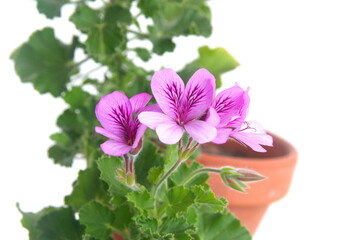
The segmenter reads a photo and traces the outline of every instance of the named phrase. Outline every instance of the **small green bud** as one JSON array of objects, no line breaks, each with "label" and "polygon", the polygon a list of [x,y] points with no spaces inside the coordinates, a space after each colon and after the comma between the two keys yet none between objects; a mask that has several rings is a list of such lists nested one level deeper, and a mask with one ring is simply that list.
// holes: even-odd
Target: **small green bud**
[{"label": "small green bud", "polygon": [[232,188],[241,192],[246,192],[245,189],[249,187],[243,182],[252,182],[259,181],[265,179],[265,177],[258,173],[252,170],[248,169],[236,169],[232,167],[223,167],[220,171],[220,175],[223,181],[228,187]]}]

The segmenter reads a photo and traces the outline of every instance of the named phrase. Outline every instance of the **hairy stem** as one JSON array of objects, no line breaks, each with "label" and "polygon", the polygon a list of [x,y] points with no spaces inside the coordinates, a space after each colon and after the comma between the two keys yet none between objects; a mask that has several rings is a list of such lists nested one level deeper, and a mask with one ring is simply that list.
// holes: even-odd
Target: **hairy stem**
[{"label": "hairy stem", "polygon": [[130,33],[132,33],[138,36],[139,37],[144,38],[148,38],[149,36],[149,34],[136,31],[129,29],[126,30]]},{"label": "hairy stem", "polygon": [[194,171],[183,180],[180,185],[184,185],[188,182],[194,177],[199,174],[207,172],[213,172],[220,173],[220,169],[207,167],[203,167],[205,168],[198,169]]},{"label": "hairy stem", "polygon": [[158,190],[162,184],[170,175],[182,162],[181,158],[180,160],[179,158],[175,163],[168,171],[169,172],[166,172],[155,186],[154,191],[154,197],[156,200],[156,197]]}]

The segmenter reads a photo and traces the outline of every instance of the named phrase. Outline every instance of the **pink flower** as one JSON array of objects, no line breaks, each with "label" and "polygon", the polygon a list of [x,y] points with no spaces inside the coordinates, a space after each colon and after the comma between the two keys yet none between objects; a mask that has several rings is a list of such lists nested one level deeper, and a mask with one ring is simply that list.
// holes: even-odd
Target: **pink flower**
[{"label": "pink flower", "polygon": [[126,95],[115,90],[114,92],[102,97],[97,105],[95,110],[96,116],[103,128],[99,127],[95,127],[95,131],[111,139],[100,145],[105,154],[116,156],[121,156],[130,152],[136,153],[141,145],[141,140],[147,127],[139,122],[137,115],[133,116],[137,112],[141,111],[150,100],[152,96],[146,93],[141,93],[134,96],[129,99]]},{"label": "pink flower", "polygon": [[206,113],[212,103],[215,91],[215,77],[205,69],[200,69],[196,71],[185,86],[181,78],[171,69],[163,69],[155,73],[151,81],[151,88],[154,96],[162,112],[143,112],[139,114],[139,121],[152,129],[155,129],[160,141],[166,144],[173,144],[179,141],[185,130],[197,143],[203,143],[212,141],[216,135],[216,128],[210,123],[199,119]]},{"label": "pink flower", "polygon": [[247,115],[250,99],[249,100],[248,90],[245,91],[236,84],[236,85],[219,93],[208,112],[206,121],[212,123],[217,129],[217,135],[213,141],[215,144],[223,144],[230,138],[247,145],[257,152],[267,152],[261,145],[272,146],[273,140],[271,136],[267,134],[260,124],[250,121],[246,122],[245,119]]}]

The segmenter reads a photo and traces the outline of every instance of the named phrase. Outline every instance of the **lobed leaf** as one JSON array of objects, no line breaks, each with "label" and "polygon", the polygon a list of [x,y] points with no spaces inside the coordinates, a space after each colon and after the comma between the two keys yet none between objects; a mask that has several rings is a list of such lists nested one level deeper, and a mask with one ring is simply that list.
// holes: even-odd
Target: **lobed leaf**
[{"label": "lobed leaf", "polygon": [[15,69],[22,82],[31,82],[36,90],[42,94],[45,93],[49,93],[56,97],[57,97],[67,90],[66,85],[70,80],[70,78],[77,70],[76,65],[73,64],[73,59],[76,40],[74,40],[72,45],[65,45],[55,37],[54,30],[51,28],[44,28],[44,29],[37,31],[32,34],[27,42],[22,45],[12,53],[11,58],[15,64]]},{"label": "lobed leaf", "polygon": [[63,5],[69,2],[69,0],[36,0],[37,2],[37,8],[39,12],[44,14],[47,18],[51,19],[55,17],[60,17],[61,13],[61,9]]},{"label": "lobed leaf", "polygon": [[195,199],[195,203],[200,206],[201,206],[203,211],[206,211],[205,207],[206,208],[207,208],[214,212],[220,212],[226,209],[227,204],[227,200],[223,198],[219,199],[215,196],[215,195],[210,189],[206,189],[202,186],[197,185],[192,187],[191,188],[192,192],[194,193],[196,197]]},{"label": "lobed leaf", "polygon": [[166,194],[166,203],[167,203],[166,207],[166,211],[169,216],[173,216],[177,213],[181,212],[185,212],[188,208],[189,206],[193,204],[196,197],[193,192],[189,189],[182,186],[176,186],[170,189],[169,189],[167,193]]},{"label": "lobed leaf", "polygon": [[117,178],[116,171],[117,168],[122,167],[123,164],[120,162],[123,160],[118,157],[106,156],[104,155],[103,157],[98,160],[98,168],[100,171],[100,179],[101,179],[106,182],[109,186],[109,191],[112,197],[112,204],[116,206],[121,206],[126,200],[125,195],[130,192],[130,189],[119,181]]},{"label": "lobed leaf", "polygon": [[223,213],[200,213],[198,217],[198,221],[196,225],[197,229],[197,233],[201,240],[216,240],[220,239],[233,240],[239,240],[237,239],[246,240],[251,240],[251,236],[249,232],[240,223],[238,219],[234,217],[231,213],[226,211]]},{"label": "lobed leaf", "polygon": [[232,70],[239,66],[239,64],[234,57],[227,52],[224,48],[220,48],[211,49],[206,46],[198,48],[199,56],[197,59],[190,63],[185,66],[179,73],[182,78],[188,80],[197,69],[201,68],[205,68],[209,70],[214,76],[217,80],[217,87],[221,87],[221,76],[222,74]]},{"label": "lobed leaf", "polygon": [[81,240],[82,236],[83,230],[79,222],[75,219],[74,212],[69,208],[59,208],[55,209],[42,217],[37,223],[36,228],[40,230],[42,234],[39,234],[39,240]]},{"label": "lobed leaf", "polygon": [[69,20],[75,24],[76,28],[80,30],[81,31],[87,32],[93,28],[97,25],[100,24],[100,12],[101,11],[91,8],[83,3],[76,8],[75,12],[71,15]]},{"label": "lobed leaf", "polygon": [[28,230],[29,232],[29,240],[38,240],[42,233],[37,227],[38,222],[42,217],[51,212],[55,210],[55,208],[53,207],[47,207],[36,213],[28,212],[23,212],[20,208],[18,203],[17,207],[20,212],[21,212],[22,216],[21,222],[22,226]]},{"label": "lobed leaf", "polygon": [[113,211],[102,205],[94,201],[92,201],[83,206],[80,210],[79,215],[80,219],[80,223],[85,226],[85,232],[90,235],[98,239],[103,240],[107,240],[112,232],[113,230],[112,223],[114,222],[115,218]]},{"label": "lobed leaf", "polygon": [[136,208],[138,210],[141,212],[143,212],[147,210],[153,209],[154,203],[153,195],[152,197],[149,192],[145,188],[140,191],[135,191],[131,192],[126,195],[127,200],[133,204]]},{"label": "lobed leaf", "polygon": [[143,147],[136,160],[135,163],[136,182],[148,188],[149,190],[152,185],[148,178],[150,174],[150,170],[154,167],[163,167],[164,163],[162,156],[158,154],[158,149],[153,143],[146,141],[143,142]]},{"label": "lobed leaf", "polygon": [[108,201],[108,197],[105,191],[104,183],[99,179],[100,174],[99,170],[95,167],[91,167],[84,170],[79,171],[78,177],[75,183],[71,194],[65,197],[65,204],[72,207],[74,210],[78,210],[85,204],[93,200],[103,200],[106,202]]}]

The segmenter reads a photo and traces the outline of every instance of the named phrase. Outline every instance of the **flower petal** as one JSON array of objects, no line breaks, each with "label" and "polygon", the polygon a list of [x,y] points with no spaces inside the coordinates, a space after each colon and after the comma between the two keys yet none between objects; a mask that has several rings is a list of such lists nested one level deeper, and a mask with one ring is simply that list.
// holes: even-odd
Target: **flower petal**
[{"label": "flower petal", "polygon": [[171,122],[159,125],[156,129],[156,132],[161,142],[162,142],[166,144],[174,144],[178,142],[181,138],[183,134],[184,130],[181,126],[180,126],[174,121]]},{"label": "flower petal", "polygon": [[227,123],[235,116],[239,114],[239,110],[242,109],[243,105],[244,105],[243,96],[245,92],[243,89],[236,85],[221,92],[217,95],[215,100],[212,105],[220,116],[220,126],[226,126]]},{"label": "flower petal", "polygon": [[250,100],[248,92],[249,92],[249,88],[247,88],[247,89],[244,93],[242,97],[242,103],[241,107],[239,111],[239,115],[244,121],[248,113],[248,111]]},{"label": "flower petal", "polygon": [[185,89],[184,95],[182,101],[182,105],[183,109],[182,110],[183,114],[186,114],[185,121],[189,121],[198,117],[202,114],[209,108],[212,103],[214,97],[215,91],[215,78],[210,72],[205,69],[200,69],[195,72],[188,82]]},{"label": "flower petal", "polygon": [[134,95],[134,96],[130,98],[130,102],[132,107],[132,111],[133,113],[138,111],[142,108],[149,102],[152,97],[150,94],[146,93],[139,93],[141,94]]},{"label": "flower petal", "polygon": [[[126,134],[126,130],[129,126],[132,116],[132,111],[131,104],[129,100],[126,95],[118,91],[114,91],[114,92],[102,97],[97,105],[95,110],[96,116],[101,125],[108,131],[116,135],[120,138],[125,138]],[[128,140],[124,139],[125,143]]]},{"label": "flower petal", "polygon": [[170,117],[164,114],[165,113],[154,112],[148,111],[150,112],[141,112],[138,116],[138,118],[140,122],[148,127],[153,130],[159,126],[159,125],[167,123],[172,123],[173,121]]},{"label": "flower petal", "polygon": [[269,135],[265,134],[261,134],[248,132],[232,132],[231,137],[240,142],[244,143],[255,151],[260,152],[266,152],[266,148],[265,150],[261,145],[270,146],[272,146],[273,142],[273,138]]},{"label": "flower petal", "polygon": [[184,91],[184,84],[182,80],[174,70],[170,69],[164,69],[156,72],[153,76],[151,82],[151,88],[154,96],[162,111],[174,119],[178,119],[178,111],[180,104],[181,97]]},{"label": "flower petal", "polygon": [[208,111],[206,116],[205,121],[216,127],[220,122],[220,118],[216,111],[213,107],[210,107]]},{"label": "flower petal", "polygon": [[139,111],[141,112],[156,112],[163,113],[158,104],[154,104],[152,105],[146,106]]},{"label": "flower petal", "polygon": [[228,128],[217,128],[217,133],[216,137],[211,141],[216,144],[222,144],[226,143],[232,131],[232,129]]},{"label": "flower petal", "polygon": [[247,128],[243,130],[233,131],[230,136],[236,140],[245,144],[252,148],[254,151],[261,152],[266,152],[266,151],[261,145],[269,146],[273,146],[273,140],[272,136],[268,135],[264,129],[261,125],[255,122],[251,121],[252,122],[247,122]]},{"label": "flower petal", "polygon": [[131,150],[131,146],[127,145],[127,144],[112,140],[109,140],[104,143],[100,145],[104,153],[113,156],[121,156],[127,153]]},{"label": "flower petal", "polygon": [[95,132],[104,136],[113,140],[114,140],[118,141],[123,142],[123,139],[122,139],[118,136],[110,132],[103,128],[99,127],[96,126],[95,128]]},{"label": "flower petal", "polygon": [[143,124],[139,124],[135,137],[134,142],[132,146],[132,148],[136,148],[138,146],[139,142],[142,138],[147,128],[147,126]]},{"label": "flower petal", "polygon": [[217,135],[217,131],[215,127],[209,123],[204,121],[198,120],[192,120],[185,124],[184,127],[185,129],[192,138],[196,141],[201,144],[212,141],[216,136]]}]

